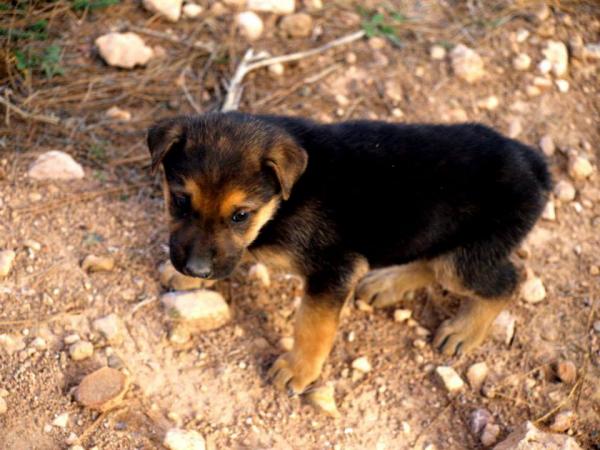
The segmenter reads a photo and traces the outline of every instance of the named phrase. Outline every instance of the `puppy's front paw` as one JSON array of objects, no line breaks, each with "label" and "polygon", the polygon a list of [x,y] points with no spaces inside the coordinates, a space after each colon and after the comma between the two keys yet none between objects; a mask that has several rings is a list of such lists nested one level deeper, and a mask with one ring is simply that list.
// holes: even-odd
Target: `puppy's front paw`
[{"label": "puppy's front paw", "polygon": [[404,293],[399,290],[397,284],[397,276],[398,272],[397,268],[389,268],[376,270],[369,273],[360,280],[355,290],[355,297],[357,301],[362,301],[376,308],[383,308],[394,304],[401,300]]},{"label": "puppy's front paw", "polygon": [[277,388],[283,391],[287,390],[290,395],[294,395],[301,394],[311,383],[317,379],[321,371],[321,367],[317,362],[305,357],[301,357],[298,353],[291,351],[280,356],[274,363],[269,372],[269,377]]}]

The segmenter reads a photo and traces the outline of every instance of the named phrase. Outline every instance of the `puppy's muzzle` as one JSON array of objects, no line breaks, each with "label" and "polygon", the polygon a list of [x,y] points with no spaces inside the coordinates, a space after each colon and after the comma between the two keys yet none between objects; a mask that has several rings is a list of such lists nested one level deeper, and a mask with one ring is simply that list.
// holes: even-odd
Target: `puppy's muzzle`
[{"label": "puppy's muzzle", "polygon": [[185,267],[187,274],[191,276],[206,279],[210,278],[213,274],[213,266],[212,261],[210,257],[197,257],[193,256],[188,259]]}]

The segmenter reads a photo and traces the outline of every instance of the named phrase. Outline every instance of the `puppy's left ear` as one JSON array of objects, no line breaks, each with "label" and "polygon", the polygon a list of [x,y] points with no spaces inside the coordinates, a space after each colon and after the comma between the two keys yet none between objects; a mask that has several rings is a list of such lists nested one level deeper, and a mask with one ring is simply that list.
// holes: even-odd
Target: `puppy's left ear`
[{"label": "puppy's left ear", "polygon": [[147,135],[147,143],[151,156],[151,169],[152,173],[156,173],[157,169],[167,153],[177,145],[185,144],[186,132],[186,120],[182,117],[175,117],[177,118],[166,119],[159,122],[150,128]]},{"label": "puppy's left ear", "polygon": [[305,150],[292,140],[287,138],[277,143],[267,152],[265,160],[265,165],[272,169],[279,183],[283,200],[288,200],[293,186],[305,170],[308,162],[308,156]]}]

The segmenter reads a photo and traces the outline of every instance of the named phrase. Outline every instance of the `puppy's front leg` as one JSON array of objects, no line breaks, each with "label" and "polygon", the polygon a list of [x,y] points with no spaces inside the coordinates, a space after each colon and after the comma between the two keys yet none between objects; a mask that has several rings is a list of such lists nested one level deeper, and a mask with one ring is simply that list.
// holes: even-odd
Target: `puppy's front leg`
[{"label": "puppy's front leg", "polygon": [[[363,258],[356,258],[346,262],[346,266],[336,268],[335,273],[320,273],[307,280],[308,290],[295,317],[294,334],[294,348],[289,352],[284,354],[275,362],[270,371],[270,376],[277,387],[282,390],[288,389],[291,394],[300,394],[320,375],[323,365],[333,345],[339,321],[341,310],[349,297],[353,294],[355,283],[369,270]],[[317,285],[318,289],[311,288],[311,285]]]}]

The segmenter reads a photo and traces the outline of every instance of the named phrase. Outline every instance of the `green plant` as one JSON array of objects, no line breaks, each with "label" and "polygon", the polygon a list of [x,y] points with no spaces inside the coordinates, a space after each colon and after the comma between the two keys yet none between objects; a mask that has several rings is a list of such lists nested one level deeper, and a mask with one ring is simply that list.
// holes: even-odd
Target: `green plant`
[{"label": "green plant", "polygon": [[394,45],[399,47],[403,45],[400,39],[397,35],[397,26],[407,21],[409,19],[401,13],[389,7],[385,8],[384,12],[378,12],[359,7],[358,12],[363,16],[362,27],[367,37],[381,36],[387,39]]},{"label": "green plant", "polygon": [[93,10],[106,8],[120,3],[120,0],[72,0],[72,9],[76,11],[86,10]]},{"label": "green plant", "polygon": [[32,24],[27,26],[22,29],[16,28],[14,29],[0,28],[0,37],[9,36],[14,40],[46,40],[48,36],[47,31],[48,20],[39,20]]},{"label": "green plant", "polygon": [[107,158],[106,148],[104,142],[97,142],[99,143],[94,143],[90,146],[89,153],[90,158],[100,163],[106,162]]},{"label": "green plant", "polygon": [[48,79],[52,78],[57,75],[64,75],[64,68],[60,66],[61,54],[61,47],[57,45],[49,45],[41,53],[33,51],[30,47],[23,49],[15,50],[14,54],[15,56],[17,69],[23,72],[38,70],[42,71]]}]

